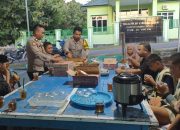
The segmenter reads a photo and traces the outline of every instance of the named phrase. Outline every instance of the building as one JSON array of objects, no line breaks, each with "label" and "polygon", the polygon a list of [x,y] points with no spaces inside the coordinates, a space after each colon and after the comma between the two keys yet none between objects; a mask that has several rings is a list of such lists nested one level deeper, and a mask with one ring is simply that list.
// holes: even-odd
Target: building
[{"label": "building", "polygon": [[84,5],[87,9],[87,16],[88,38],[91,47],[101,46],[108,45],[119,45],[119,36],[120,32],[124,32],[127,37],[126,42],[137,42],[142,40],[146,40],[154,42],[167,42],[170,40],[178,39],[179,34],[178,30],[180,17],[180,0],[91,0],[90,2]]}]

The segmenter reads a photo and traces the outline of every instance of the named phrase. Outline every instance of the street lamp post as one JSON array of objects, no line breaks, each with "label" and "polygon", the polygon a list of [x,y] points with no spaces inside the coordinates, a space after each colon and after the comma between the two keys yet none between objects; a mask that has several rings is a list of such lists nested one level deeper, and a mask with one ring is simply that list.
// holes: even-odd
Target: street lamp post
[{"label": "street lamp post", "polygon": [[29,24],[29,20],[28,11],[27,0],[25,0],[25,4],[26,12],[26,20],[27,24],[28,36],[29,38],[30,34]]}]

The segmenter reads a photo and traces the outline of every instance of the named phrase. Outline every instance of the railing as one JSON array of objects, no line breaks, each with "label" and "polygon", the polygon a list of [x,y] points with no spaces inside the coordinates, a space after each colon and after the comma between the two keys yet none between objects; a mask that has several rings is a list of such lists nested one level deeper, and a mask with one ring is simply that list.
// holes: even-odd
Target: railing
[{"label": "railing", "polygon": [[[64,29],[66,30],[62,30],[61,33],[61,38],[64,39],[69,39],[73,34],[73,30],[71,29]],[[86,38],[88,38],[88,31],[85,27],[82,32],[82,38],[88,39]]]}]

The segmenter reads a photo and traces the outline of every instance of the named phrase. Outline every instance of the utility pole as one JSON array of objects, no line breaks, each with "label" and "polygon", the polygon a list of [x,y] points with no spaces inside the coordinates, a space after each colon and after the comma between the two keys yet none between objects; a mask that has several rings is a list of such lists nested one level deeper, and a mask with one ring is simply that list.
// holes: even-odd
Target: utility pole
[{"label": "utility pole", "polygon": [[27,0],[25,0],[25,4],[26,12],[26,19],[27,25],[28,37],[30,36],[29,21],[28,11]]},{"label": "utility pole", "polygon": [[139,7],[140,1],[138,0],[138,17],[140,12]]}]

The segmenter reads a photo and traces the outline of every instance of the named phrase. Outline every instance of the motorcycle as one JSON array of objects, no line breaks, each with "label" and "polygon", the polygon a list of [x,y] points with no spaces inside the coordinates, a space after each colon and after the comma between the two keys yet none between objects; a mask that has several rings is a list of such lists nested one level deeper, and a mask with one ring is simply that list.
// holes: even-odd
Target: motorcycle
[{"label": "motorcycle", "polygon": [[58,49],[55,45],[53,48],[53,53],[55,54],[59,54],[61,56],[65,56],[65,53],[63,49],[64,47],[65,41],[63,40],[57,40],[58,43],[59,41],[60,49]]},{"label": "motorcycle", "polygon": [[9,50],[5,51],[5,53],[4,54],[8,57],[9,63],[12,63],[17,60],[20,62],[21,61],[25,61],[27,59],[26,48],[26,47],[21,45],[21,44],[20,42],[17,46],[18,49],[14,50]]}]

